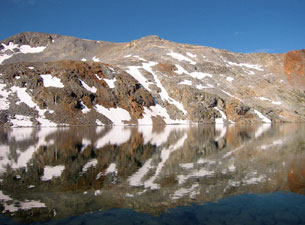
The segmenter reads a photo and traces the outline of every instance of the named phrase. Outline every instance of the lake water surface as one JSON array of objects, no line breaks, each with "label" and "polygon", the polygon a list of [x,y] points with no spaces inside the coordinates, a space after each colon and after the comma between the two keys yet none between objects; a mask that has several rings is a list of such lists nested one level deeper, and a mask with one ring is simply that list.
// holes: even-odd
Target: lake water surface
[{"label": "lake water surface", "polygon": [[305,124],[259,124],[255,125],[228,125],[173,126],[155,127],[148,126],[132,127],[75,127],[53,128],[13,128],[0,130],[0,224],[177,224],[305,224]]}]

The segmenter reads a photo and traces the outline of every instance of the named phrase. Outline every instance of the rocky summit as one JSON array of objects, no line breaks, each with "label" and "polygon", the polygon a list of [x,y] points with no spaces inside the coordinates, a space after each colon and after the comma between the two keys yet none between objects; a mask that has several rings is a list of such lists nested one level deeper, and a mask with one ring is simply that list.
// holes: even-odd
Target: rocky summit
[{"label": "rocky summit", "polygon": [[252,53],[248,54],[234,53],[214,48],[170,42],[155,36],[149,36],[127,43],[115,43],[82,39],[52,34],[25,32],[8,38],[0,42],[0,126],[59,126],[72,125],[177,124],[208,123],[305,122],[305,50],[296,50],[281,54]]}]

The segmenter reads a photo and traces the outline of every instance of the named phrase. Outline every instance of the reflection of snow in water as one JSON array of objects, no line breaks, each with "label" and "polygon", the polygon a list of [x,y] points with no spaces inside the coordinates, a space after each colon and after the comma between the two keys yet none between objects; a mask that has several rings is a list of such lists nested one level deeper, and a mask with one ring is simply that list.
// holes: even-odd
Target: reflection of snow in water
[{"label": "reflection of snow in water", "polygon": [[131,130],[122,126],[114,126],[103,136],[97,140],[95,144],[96,148],[101,148],[107,145],[120,145],[126,142],[130,139],[131,134]]},{"label": "reflection of snow in water", "polygon": [[[79,179],[91,179],[88,183],[104,185],[108,188],[95,187],[86,189],[80,192],[85,198],[102,197],[109,193],[110,188],[118,188],[121,196],[131,202],[131,198],[149,198],[161,195],[165,200],[175,204],[179,201],[202,200],[204,196],[208,198],[212,195],[222,196],[237,192],[236,190],[251,190],[256,185],[266,185],[274,174],[278,175],[279,171],[275,166],[277,158],[267,158],[272,164],[272,171],[255,167],[263,165],[255,160],[258,154],[272,154],[278,147],[287,146],[283,143],[291,139],[280,138],[282,134],[265,131],[275,128],[263,123],[259,128],[246,130],[243,126],[242,132],[244,136],[238,136],[237,127],[232,134],[230,129],[224,127],[216,128],[216,134],[214,127],[193,131],[189,130],[184,126],[168,126],[156,133],[150,126],[135,127],[101,127],[104,134],[100,133],[89,136],[75,130],[71,133],[73,138],[78,134],[79,140],[74,141],[79,146],[75,147],[80,153],[81,162],[74,165],[79,168],[76,174],[88,172],[87,176],[83,176]],[[14,158],[7,143],[0,145],[0,162],[3,162],[3,157],[11,160],[9,165],[13,168],[22,168],[27,166],[37,150],[36,146],[48,145],[56,143],[55,147],[60,147],[56,140],[59,135],[50,135],[58,129],[43,129],[38,132],[28,129],[36,137],[42,137],[36,144],[21,150],[14,151],[18,156]],[[0,195],[0,203],[7,212],[12,212],[19,209],[26,210],[31,207],[45,207],[43,202],[49,203],[43,200],[39,201],[27,201],[12,200],[12,193],[4,192],[8,195]],[[48,162],[39,178],[44,181],[48,181],[59,176],[63,179],[70,179],[65,176],[61,176],[65,170],[70,170],[70,165],[56,165],[56,162]],[[100,153],[107,148],[94,149],[99,142],[101,147],[110,144],[119,145],[135,139],[137,137],[136,147],[126,143],[118,152],[116,146],[106,149],[111,153],[111,157],[101,157],[97,155],[87,155],[91,151]],[[31,179],[31,183],[25,184],[26,192],[33,193],[43,187],[40,183],[44,183],[51,188],[54,183],[36,182]],[[26,130],[19,131],[20,135],[8,135],[10,141],[14,143],[18,140],[22,142],[27,140]],[[221,149],[217,148],[215,141],[220,137],[230,137],[233,141],[228,141],[226,146]],[[14,173],[14,180],[22,183],[33,167],[29,171]],[[82,151],[85,147],[90,145],[90,151]],[[143,149],[141,145],[143,139],[146,145]],[[6,168],[7,163],[3,163],[0,168]],[[133,173],[128,171],[131,164]],[[280,161],[281,169],[285,162]],[[259,151],[259,149],[267,149],[270,151]],[[127,163],[126,169],[121,167]],[[144,151],[149,148],[154,151]],[[137,165],[142,165],[136,171]],[[136,132],[134,138],[132,131]],[[92,128],[94,133],[97,128]],[[204,153],[202,145],[206,149]],[[46,152],[48,148],[44,148]]]},{"label": "reflection of snow in water", "polygon": [[6,195],[0,190],[0,202],[3,206],[4,208],[2,212],[5,213],[5,212],[9,212],[13,213],[18,211],[19,210],[29,210],[35,208],[43,208],[47,206],[45,204],[40,202],[41,201],[29,201],[31,200],[20,201],[12,199],[10,196]]}]

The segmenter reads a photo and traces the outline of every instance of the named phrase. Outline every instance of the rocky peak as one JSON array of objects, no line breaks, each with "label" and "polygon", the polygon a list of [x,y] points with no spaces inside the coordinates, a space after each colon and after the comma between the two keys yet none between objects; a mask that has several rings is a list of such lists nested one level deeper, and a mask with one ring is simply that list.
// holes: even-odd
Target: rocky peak
[{"label": "rocky peak", "polygon": [[53,34],[49,34],[37,32],[23,32],[8,38],[0,42],[7,45],[11,42],[18,45],[29,45],[33,47],[41,46],[45,46],[51,43],[54,38],[58,37],[58,35]]}]

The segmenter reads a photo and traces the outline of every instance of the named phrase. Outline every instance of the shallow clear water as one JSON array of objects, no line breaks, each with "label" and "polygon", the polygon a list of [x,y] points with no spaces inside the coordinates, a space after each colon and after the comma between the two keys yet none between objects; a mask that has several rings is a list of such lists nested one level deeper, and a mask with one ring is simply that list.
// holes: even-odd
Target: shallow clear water
[{"label": "shallow clear water", "polygon": [[128,127],[81,127],[59,128],[24,128],[4,129],[0,130],[0,212],[0,224],[36,223],[49,224],[263,224],[305,224],[305,124],[285,124],[279,125],[259,124],[254,126],[244,125],[217,126],[209,125],[202,126]]}]

